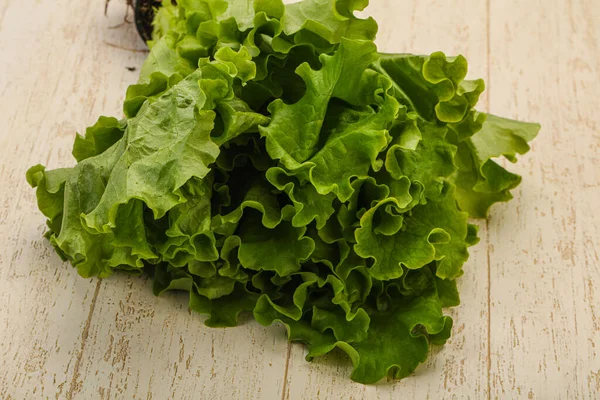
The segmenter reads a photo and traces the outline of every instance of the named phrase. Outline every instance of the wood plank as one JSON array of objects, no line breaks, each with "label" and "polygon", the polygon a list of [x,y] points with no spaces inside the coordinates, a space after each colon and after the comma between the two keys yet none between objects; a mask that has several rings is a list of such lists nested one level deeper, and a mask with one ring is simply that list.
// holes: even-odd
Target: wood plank
[{"label": "wood plank", "polygon": [[186,293],[170,293],[159,298],[153,296],[150,281],[140,278],[117,275],[103,281],[89,332],[89,336],[74,394],[79,398],[188,399],[204,398],[263,399],[279,398],[282,388],[287,344],[284,334],[276,327],[263,328],[248,317],[242,325],[234,328],[218,329],[204,326],[200,315],[188,311]]},{"label": "wood plank", "polygon": [[69,391],[72,376],[84,347],[84,339],[98,282],[82,280],[70,266],[62,263],[42,237],[45,227],[43,216],[37,211],[34,192],[25,181],[25,170],[39,161],[53,167],[73,164],[69,151],[76,130],[88,126],[101,111],[119,112],[124,84],[134,81],[136,76],[125,69],[123,64],[139,65],[140,55],[124,55],[121,50],[101,46],[107,22],[102,15],[103,7],[90,7],[88,3],[67,1],[41,2],[30,0],[1,2],[0,11],[0,51],[2,56],[0,67],[0,119],[4,122],[0,135],[0,238],[0,311],[0,399],[42,398],[64,398]]},{"label": "wood plank", "polygon": [[600,63],[598,48],[600,29],[597,23],[600,11],[594,0],[574,1],[560,0],[523,2],[511,0],[491,3],[491,46],[492,62],[491,109],[496,113],[517,118],[540,121],[544,127],[530,154],[512,169],[524,175],[524,183],[516,193],[515,202],[497,208],[490,219],[491,300],[492,313],[491,328],[491,381],[493,398],[524,397],[546,399],[597,398],[600,392],[598,344],[600,333],[597,306],[600,302],[600,293],[593,285],[599,279],[598,244],[600,216],[597,211],[600,197],[599,149],[600,139],[597,122]]},{"label": "wood plank", "polygon": [[[462,305],[449,311],[455,322],[453,337],[443,349],[435,348],[426,364],[419,367],[414,376],[401,381],[375,386],[366,386],[354,383],[349,378],[352,364],[341,352],[307,363],[304,359],[306,352],[302,345],[294,344],[291,351],[284,399],[336,399],[439,398],[482,398],[487,390],[487,363],[488,347],[487,304],[488,278],[485,223],[479,223],[482,227],[480,244],[471,250],[471,257],[465,267],[465,274],[459,281]],[[371,15],[378,21],[380,28],[377,41],[380,51],[401,53],[406,52],[425,54],[440,50],[449,55],[464,54],[470,62],[470,78],[487,77],[487,15],[486,2],[465,0],[449,2],[431,1],[403,1],[381,0],[373,2],[365,12]],[[487,105],[485,95],[478,108],[485,110]]]}]

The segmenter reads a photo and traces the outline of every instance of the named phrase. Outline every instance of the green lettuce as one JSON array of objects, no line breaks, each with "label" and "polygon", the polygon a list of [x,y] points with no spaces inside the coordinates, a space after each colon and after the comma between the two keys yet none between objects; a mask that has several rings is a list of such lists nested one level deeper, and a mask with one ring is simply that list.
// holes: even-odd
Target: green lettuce
[{"label": "green lettuce", "polygon": [[287,6],[279,0],[179,0],[177,6],[168,1],[156,14],[150,54],[144,63],[138,83],[128,88],[123,109],[125,119],[102,117],[74,141],[73,154],[78,163],[72,168],[48,170],[37,164],[26,173],[29,183],[37,189],[38,207],[48,219],[48,239],[62,258],[69,261],[83,277],[107,277],[119,270],[152,275],[155,295],[171,290],[189,291],[191,309],[208,315],[208,326],[234,326],[241,312],[252,312],[258,322],[265,325],[278,321],[286,326],[289,339],[307,344],[309,360],[339,347],[354,363],[353,380],[364,383],[408,376],[427,357],[430,344],[441,345],[451,336],[452,320],[442,310],[460,303],[456,282],[469,255],[467,248],[477,243],[477,227],[469,223],[469,217],[486,217],[491,204],[511,199],[510,192],[521,180],[494,161],[500,157],[516,162],[516,155],[526,153],[540,126],[487,115],[473,109],[485,87],[482,80],[466,81],[467,63],[463,56],[448,57],[439,52],[429,56],[378,53],[374,41],[378,25],[371,19],[358,19],[353,13],[367,6],[367,0],[306,0]]}]

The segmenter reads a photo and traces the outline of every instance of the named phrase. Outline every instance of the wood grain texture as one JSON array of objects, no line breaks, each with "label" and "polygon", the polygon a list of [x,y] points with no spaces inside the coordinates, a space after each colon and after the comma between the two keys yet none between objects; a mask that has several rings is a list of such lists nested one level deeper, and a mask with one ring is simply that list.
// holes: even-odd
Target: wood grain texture
[{"label": "wood grain texture", "polygon": [[350,362],[339,352],[307,364],[302,345],[287,346],[282,327],[263,328],[250,321],[234,329],[207,329],[196,314],[188,313],[185,296],[169,295],[155,299],[147,279],[120,275],[102,281],[81,279],[71,267],[61,262],[41,236],[45,228],[23,174],[29,166],[39,161],[53,168],[73,164],[70,153],[74,132],[92,124],[98,115],[119,115],[125,87],[138,77],[126,67],[139,67],[146,53],[131,24],[121,24],[125,10],[123,2],[112,0],[108,18],[103,17],[104,2],[5,0],[0,1],[0,176],[0,324],[0,398],[138,399],[191,398],[240,399],[310,399],[483,398],[596,399],[600,394],[600,292],[594,285],[600,281],[600,131],[596,117],[600,108],[600,8],[595,0],[454,0],[373,0],[368,12],[381,23],[378,45],[382,51],[428,53],[436,50],[465,55],[470,63],[470,77],[485,77],[488,89],[479,107],[499,115],[541,122],[544,127],[532,150],[510,169],[524,176],[512,202],[494,207],[489,221],[480,223],[482,242],[474,248],[459,285],[463,304],[449,313],[455,320],[454,336],[445,347],[433,350],[429,361],[408,379],[370,387],[349,382]]},{"label": "wood grain texture", "polygon": [[533,149],[514,169],[523,175],[525,183],[515,193],[516,201],[495,208],[489,223],[491,277],[491,379],[492,397],[501,398],[514,394],[530,398],[597,399],[600,394],[598,341],[600,332],[597,308],[600,303],[600,293],[597,289],[600,267],[598,257],[600,230],[600,216],[596,209],[600,205],[599,134],[598,117],[600,82],[599,23],[600,11],[597,1],[530,1],[528,13],[514,13],[523,2],[512,1],[492,2],[491,18],[491,88],[490,107],[499,114],[523,119],[540,121],[543,127],[542,136],[533,143]]},{"label": "wood grain texture", "polygon": [[142,278],[117,275],[103,281],[89,332],[89,336],[74,392],[75,398],[128,399],[193,399],[202,398],[265,399],[278,398],[282,389],[287,343],[285,337],[277,327],[264,328],[253,321],[247,321],[237,328],[217,329],[205,327],[199,314],[189,312],[186,293],[170,293],[157,298],[152,295],[151,282]]}]

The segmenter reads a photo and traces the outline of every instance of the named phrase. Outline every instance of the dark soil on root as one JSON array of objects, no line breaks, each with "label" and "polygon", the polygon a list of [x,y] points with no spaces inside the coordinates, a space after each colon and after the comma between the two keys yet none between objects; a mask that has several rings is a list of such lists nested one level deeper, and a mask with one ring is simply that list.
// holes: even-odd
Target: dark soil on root
[{"label": "dark soil on root", "polygon": [[[162,0],[136,0],[134,8],[135,10],[135,21],[137,30],[140,35],[144,41],[152,40],[151,39],[153,29],[152,24],[156,8],[160,7],[162,4]],[[171,0],[163,0],[166,1],[173,1]]]}]

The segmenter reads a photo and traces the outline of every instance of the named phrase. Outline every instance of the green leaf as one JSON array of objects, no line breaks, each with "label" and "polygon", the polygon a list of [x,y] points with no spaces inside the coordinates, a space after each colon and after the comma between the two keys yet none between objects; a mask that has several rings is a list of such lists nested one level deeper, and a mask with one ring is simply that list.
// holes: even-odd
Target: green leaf
[{"label": "green leaf", "polygon": [[238,325],[238,319],[241,312],[246,311],[250,311],[254,309],[258,296],[253,293],[248,291],[241,283],[237,283],[232,293],[228,295],[214,299],[210,299],[196,292],[196,289],[190,291],[190,298],[189,307],[194,311],[204,314],[209,314],[210,317],[204,323],[210,327],[229,327]]},{"label": "green leaf", "polygon": [[205,262],[216,261],[219,257],[214,234],[211,229],[211,179],[200,180],[192,179],[184,187],[182,192],[186,201],[173,207],[168,213],[169,227],[165,232],[166,238],[160,243],[154,245],[162,255],[162,259],[176,266],[184,266],[194,261]]},{"label": "green leaf", "polygon": [[377,31],[377,25],[372,18],[361,20],[354,17],[351,13],[356,10],[361,10],[367,5],[369,1],[306,0],[286,5],[282,22],[284,31],[287,35],[300,34],[304,31],[317,35],[330,43],[339,43],[343,37],[355,39],[373,40]]},{"label": "green leaf", "polygon": [[87,211],[83,219],[88,226],[99,232],[106,232],[115,226],[115,217],[119,205],[127,203],[132,198],[140,199],[154,212],[155,218],[159,218],[176,205],[183,201],[181,187],[193,177],[204,178],[209,172],[208,165],[215,161],[219,148],[209,139],[215,114],[211,111],[197,111],[205,103],[206,95],[201,90],[198,84],[200,73],[194,73],[171,89],[158,100],[140,111],[137,117],[129,122],[123,141],[123,152],[118,159],[115,159],[102,195],[95,207]]},{"label": "green leaf", "polygon": [[[309,159],[316,152],[318,143],[322,141],[320,135],[329,101],[333,98],[361,104],[362,100],[356,97],[363,74],[370,63],[376,58],[375,47],[372,42],[364,41],[353,41],[345,40],[338,51],[332,56],[321,56],[322,69],[316,71],[311,69],[309,63],[304,63],[297,68],[296,73],[302,77],[308,89],[304,97],[294,104],[289,105],[277,100],[270,104],[269,111],[273,117],[270,124],[266,127],[261,129],[261,134],[267,138],[267,150],[273,159],[281,159],[282,163],[289,169],[298,169],[301,163]],[[373,87],[372,92],[376,91],[377,87]],[[371,88],[365,88],[366,92]]]},{"label": "green leaf", "polygon": [[[364,340],[353,345],[354,350],[358,353],[358,360],[354,364],[355,369],[352,374],[352,379],[358,382],[368,384],[377,382],[387,376],[398,379],[409,376],[419,364],[425,361],[429,351],[429,347],[427,335],[435,335],[447,330],[452,320],[448,317],[444,317],[441,311],[440,302],[432,292],[400,305],[392,311],[372,314],[368,337]],[[414,330],[419,327],[423,327],[425,334]],[[438,336],[439,341],[445,340]]]},{"label": "green leaf", "polygon": [[270,168],[266,174],[267,178],[276,188],[285,192],[293,203],[296,212],[292,220],[293,227],[301,227],[309,225],[314,220],[316,220],[317,228],[321,229],[334,212],[333,203],[335,196],[331,194],[320,196],[312,184],[306,184],[302,185],[284,170],[280,168]]},{"label": "green leaf", "polygon": [[258,127],[268,124],[269,118],[259,113],[255,113],[244,101],[238,98],[222,101],[217,104],[217,109],[223,122],[223,133],[217,136],[213,132],[212,139],[216,144],[221,145],[228,142],[245,133],[254,133],[258,131]]},{"label": "green leaf", "polygon": [[374,69],[388,76],[394,83],[394,93],[400,102],[419,114],[421,118],[431,121],[438,120],[442,122],[455,123],[462,121],[470,110],[476,104],[485,87],[483,80],[467,81],[463,80],[467,73],[467,61],[463,56],[447,57],[440,51],[427,56],[418,56],[410,54],[383,54],[373,65]]},{"label": "green leaf", "polygon": [[[241,265],[245,268],[258,271],[264,270],[277,272],[279,276],[285,276],[300,270],[302,262],[309,258],[315,247],[314,242],[311,238],[302,236],[307,228],[294,228],[289,222],[284,221],[274,228],[263,227],[260,217],[254,213],[249,213],[241,222],[238,232],[241,242],[238,254]],[[277,254],[273,256],[273,249],[278,249]]]},{"label": "green leaf", "polygon": [[[363,215],[361,219],[360,227],[355,234],[357,243],[354,249],[359,256],[374,259],[374,263],[369,272],[375,278],[381,280],[396,279],[403,275],[402,265],[412,270],[420,268],[438,259],[438,277],[452,279],[460,275],[462,266],[468,257],[466,237],[467,237],[467,214],[458,210],[454,196],[454,188],[447,183],[443,188],[440,198],[414,208],[403,220],[402,229],[389,236],[377,230],[398,204],[394,199],[390,198],[382,201]],[[386,209],[389,204],[393,209]]]},{"label": "green leaf", "polygon": [[454,158],[456,153],[456,147],[446,141],[446,128],[437,126],[433,124],[423,122],[418,125],[421,139],[415,149],[407,148],[400,143],[396,144],[397,140],[393,141],[386,155],[385,167],[393,179],[398,180],[405,176],[409,178],[411,182],[418,182],[425,187],[424,195],[429,198],[438,196],[443,186],[445,179],[455,172]]},{"label": "green leaf", "polygon": [[491,159],[502,156],[515,163],[517,154],[525,154],[530,148],[527,142],[534,139],[540,128],[539,124],[520,122],[488,115],[481,130],[459,144],[456,160],[458,168],[452,179],[457,184],[457,200],[461,209],[466,210],[472,217],[485,218],[491,205],[497,202],[507,201],[513,198],[509,191],[515,187],[522,181],[520,177],[507,171]]},{"label": "green leaf", "polygon": [[85,136],[77,135],[73,146],[73,155],[78,162],[91,157],[101,154],[121,139],[126,128],[126,123],[110,117],[105,117],[101,116],[96,124],[86,129]]}]

